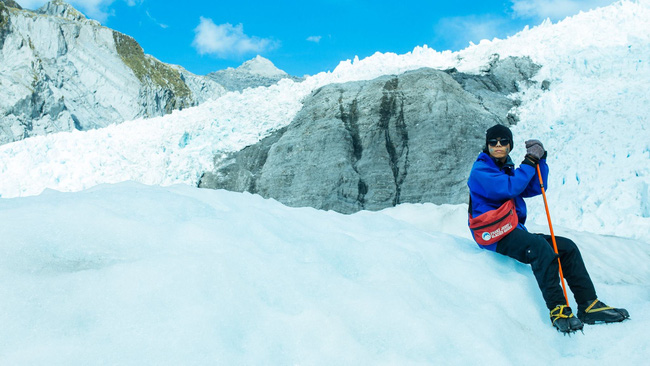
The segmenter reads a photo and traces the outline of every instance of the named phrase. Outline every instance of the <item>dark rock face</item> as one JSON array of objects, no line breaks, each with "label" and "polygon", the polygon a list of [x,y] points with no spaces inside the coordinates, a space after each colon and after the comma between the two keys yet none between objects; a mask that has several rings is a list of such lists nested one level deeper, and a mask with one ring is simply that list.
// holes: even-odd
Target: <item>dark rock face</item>
[{"label": "dark rock face", "polygon": [[0,49],[5,46],[4,45],[6,36],[8,32],[8,13],[7,9],[5,5],[5,0],[0,0]]},{"label": "dark rock face", "polygon": [[12,0],[0,0],[0,3],[4,3],[6,6],[11,7],[18,9],[22,9],[22,8],[19,4]]},{"label": "dark rock face", "polygon": [[450,70],[421,69],[396,76],[386,76],[370,81],[328,85],[313,92],[290,125],[257,143],[216,162],[216,171],[204,174],[199,186],[257,193],[265,197],[270,197],[290,206],[308,206],[348,213],[364,210],[377,210],[403,203],[459,203],[467,201],[466,180],[473,162],[484,144],[485,130],[496,123],[511,125],[507,113],[517,103],[506,96],[517,90],[519,83],[527,82],[537,69],[528,59],[507,59],[494,65],[482,75],[469,75]]}]

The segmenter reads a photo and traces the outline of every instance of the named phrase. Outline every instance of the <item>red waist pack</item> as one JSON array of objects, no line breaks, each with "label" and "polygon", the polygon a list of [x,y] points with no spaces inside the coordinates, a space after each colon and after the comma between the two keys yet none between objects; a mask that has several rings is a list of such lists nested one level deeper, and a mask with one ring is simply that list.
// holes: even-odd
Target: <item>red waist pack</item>
[{"label": "red waist pack", "polygon": [[[510,199],[497,209],[489,211],[474,219],[469,212],[469,226],[475,240],[479,245],[490,245],[500,240],[517,227],[518,223],[518,219],[515,206],[514,199]],[[471,201],[470,208],[471,210]]]}]

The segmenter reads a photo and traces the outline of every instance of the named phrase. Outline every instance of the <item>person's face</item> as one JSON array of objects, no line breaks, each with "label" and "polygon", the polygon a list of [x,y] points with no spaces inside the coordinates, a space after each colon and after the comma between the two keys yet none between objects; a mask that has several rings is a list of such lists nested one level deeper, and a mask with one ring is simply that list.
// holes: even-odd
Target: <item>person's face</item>
[{"label": "person's face", "polygon": [[510,150],[510,142],[508,138],[495,138],[497,139],[492,139],[488,141],[488,146],[489,152],[492,157],[496,159],[503,159],[509,154]]}]

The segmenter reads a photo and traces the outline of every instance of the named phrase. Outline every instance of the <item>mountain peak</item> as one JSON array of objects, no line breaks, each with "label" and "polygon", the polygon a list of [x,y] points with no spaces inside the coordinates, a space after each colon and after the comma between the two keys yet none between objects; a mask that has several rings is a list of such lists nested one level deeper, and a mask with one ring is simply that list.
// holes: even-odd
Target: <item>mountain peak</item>
[{"label": "mountain peak", "polygon": [[302,79],[290,75],[276,67],[270,60],[258,55],[254,58],[245,62],[237,68],[228,67],[227,69],[217,71],[206,75],[211,79],[222,85],[229,91],[241,91],[247,88],[263,86],[270,86],[283,79],[287,78],[296,81],[302,81]]},{"label": "mountain peak", "polygon": [[71,20],[76,21],[87,19],[82,13],[77,10],[71,5],[62,0],[51,0],[36,11],[37,13],[60,17]]},{"label": "mountain peak", "polygon": [[2,3],[6,5],[8,7],[16,8],[18,9],[22,9],[22,8],[19,4],[12,0],[0,0],[0,3]]},{"label": "mountain peak", "polygon": [[279,69],[269,60],[259,55],[255,56],[257,57],[245,62],[237,68],[237,71],[240,71],[248,73],[268,77],[272,77],[288,75],[285,72]]}]

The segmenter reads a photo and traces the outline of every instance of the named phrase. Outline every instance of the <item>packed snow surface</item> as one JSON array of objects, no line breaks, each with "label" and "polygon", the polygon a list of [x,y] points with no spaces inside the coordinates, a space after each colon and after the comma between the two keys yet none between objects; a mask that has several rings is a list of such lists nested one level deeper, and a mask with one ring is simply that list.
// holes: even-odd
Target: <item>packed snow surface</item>
[{"label": "packed snow surface", "polygon": [[346,215],[307,208],[290,208],[255,195],[194,188],[184,185],[150,187],[136,183],[118,183],[74,193],[48,191],[40,196],[0,200],[0,325],[0,365],[250,365],[539,365],[560,364],[583,365],[642,365],[650,356],[647,333],[650,326],[650,244],[636,241],[556,229],[579,244],[600,298],[609,304],[628,308],[632,319],[619,324],[587,326],[583,333],[568,337],[555,332],[529,266],[480,248],[467,235],[464,210],[460,206],[404,205],[382,211]]}]

